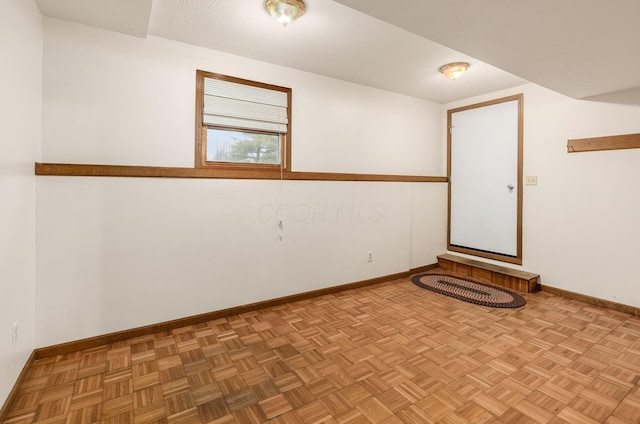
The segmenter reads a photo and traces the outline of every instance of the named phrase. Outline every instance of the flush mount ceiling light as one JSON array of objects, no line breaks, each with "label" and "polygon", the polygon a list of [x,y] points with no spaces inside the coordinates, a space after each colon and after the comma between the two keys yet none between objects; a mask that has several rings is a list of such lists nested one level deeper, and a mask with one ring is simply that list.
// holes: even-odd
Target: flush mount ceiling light
[{"label": "flush mount ceiling light", "polygon": [[461,76],[469,67],[469,63],[463,62],[456,62],[450,63],[442,66],[438,69],[444,76],[452,80],[454,80]]},{"label": "flush mount ceiling light", "polygon": [[301,0],[266,0],[265,7],[274,20],[286,27],[288,25],[304,14],[305,10],[305,3]]}]

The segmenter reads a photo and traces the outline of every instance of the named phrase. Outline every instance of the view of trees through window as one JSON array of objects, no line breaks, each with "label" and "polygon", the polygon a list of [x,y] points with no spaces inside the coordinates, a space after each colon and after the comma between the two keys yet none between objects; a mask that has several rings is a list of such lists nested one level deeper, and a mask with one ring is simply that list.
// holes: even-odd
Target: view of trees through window
[{"label": "view of trees through window", "polygon": [[214,162],[245,163],[266,164],[280,164],[280,135],[276,134],[257,133],[207,128],[207,162]]}]

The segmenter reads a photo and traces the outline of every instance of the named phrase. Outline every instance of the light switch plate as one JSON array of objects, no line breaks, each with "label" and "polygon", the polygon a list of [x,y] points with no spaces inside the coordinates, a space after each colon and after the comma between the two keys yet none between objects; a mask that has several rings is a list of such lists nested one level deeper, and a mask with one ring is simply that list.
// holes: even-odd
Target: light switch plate
[{"label": "light switch plate", "polygon": [[535,186],[537,185],[537,176],[526,176],[526,185]]}]

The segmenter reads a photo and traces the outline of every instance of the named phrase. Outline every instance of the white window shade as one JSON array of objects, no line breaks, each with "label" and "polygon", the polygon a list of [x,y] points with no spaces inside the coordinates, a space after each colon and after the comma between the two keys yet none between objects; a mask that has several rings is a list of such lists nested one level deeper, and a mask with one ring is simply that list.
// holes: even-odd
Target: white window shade
[{"label": "white window shade", "polygon": [[208,78],[204,78],[204,100],[203,121],[205,125],[239,128],[249,130],[265,131],[283,133],[287,133],[288,121],[288,96],[286,92],[235,83],[223,80]]}]

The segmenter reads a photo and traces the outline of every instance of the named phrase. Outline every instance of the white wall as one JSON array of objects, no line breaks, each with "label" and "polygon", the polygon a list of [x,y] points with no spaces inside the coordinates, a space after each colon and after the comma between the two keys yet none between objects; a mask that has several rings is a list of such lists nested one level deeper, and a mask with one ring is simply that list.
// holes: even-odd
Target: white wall
[{"label": "white wall", "polygon": [[292,124],[292,170],[427,175],[442,175],[441,105],[342,81],[154,37],[143,39],[54,19],[45,18],[43,146],[43,160],[51,162],[146,165],[192,167],[194,163],[194,134],[195,70],[200,69],[289,87],[293,89]]},{"label": "white wall", "polygon": [[[37,346],[43,346],[214,310],[395,273],[434,262],[446,245],[446,184],[276,181],[39,177],[37,183]],[[193,167],[194,155],[195,69],[201,69],[293,88],[293,170],[308,171],[443,175],[442,108],[437,104],[235,56],[152,37],[146,40],[48,18],[45,18],[42,161],[47,162],[149,165]],[[279,232],[275,210],[283,204],[284,229]],[[374,262],[367,263],[367,251],[374,251]]]},{"label": "white wall", "polygon": [[[37,149],[41,133],[41,117],[42,19],[34,1],[16,0],[0,1],[0,55],[4,63],[0,67],[0,110],[2,121],[0,128],[0,406],[4,402],[34,345],[35,295],[35,178],[33,174],[33,164],[37,157]],[[18,322],[18,342],[13,346],[12,329],[13,322]]]},{"label": "white wall", "polygon": [[567,154],[567,139],[634,133],[640,132],[640,106],[576,100],[563,96],[533,84],[445,105],[445,110],[517,93],[524,92],[524,175],[538,175],[538,186],[524,186],[523,215],[523,269],[540,274],[543,284],[640,308],[640,294],[635,263],[640,256],[640,149],[577,153]]}]

